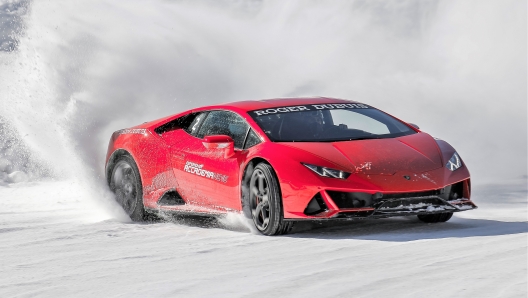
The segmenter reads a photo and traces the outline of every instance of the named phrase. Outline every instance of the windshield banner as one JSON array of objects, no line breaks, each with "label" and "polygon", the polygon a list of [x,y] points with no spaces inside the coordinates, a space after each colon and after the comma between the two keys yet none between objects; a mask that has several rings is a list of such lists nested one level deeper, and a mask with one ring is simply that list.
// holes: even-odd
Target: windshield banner
[{"label": "windshield banner", "polygon": [[286,113],[308,111],[328,110],[337,109],[367,109],[372,107],[367,105],[359,103],[352,103],[348,104],[316,104],[297,106],[280,107],[276,108],[272,108],[261,110],[250,111],[249,113],[255,116],[260,116],[281,113]]}]

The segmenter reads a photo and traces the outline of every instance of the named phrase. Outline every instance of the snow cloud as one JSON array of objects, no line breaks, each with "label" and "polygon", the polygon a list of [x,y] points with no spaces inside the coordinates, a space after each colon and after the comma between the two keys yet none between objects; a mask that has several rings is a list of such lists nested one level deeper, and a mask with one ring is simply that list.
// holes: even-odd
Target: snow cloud
[{"label": "snow cloud", "polygon": [[57,1],[30,1],[23,34],[18,35],[18,50],[0,53],[0,115],[15,128],[35,155],[53,165],[56,173],[99,177],[103,175],[104,157],[107,142],[113,131],[197,106],[238,100],[311,95],[331,96],[361,101],[382,109],[402,119],[419,125],[423,130],[452,144],[470,168],[475,183],[514,179],[527,174],[527,80],[526,1],[344,1],[163,1]]}]

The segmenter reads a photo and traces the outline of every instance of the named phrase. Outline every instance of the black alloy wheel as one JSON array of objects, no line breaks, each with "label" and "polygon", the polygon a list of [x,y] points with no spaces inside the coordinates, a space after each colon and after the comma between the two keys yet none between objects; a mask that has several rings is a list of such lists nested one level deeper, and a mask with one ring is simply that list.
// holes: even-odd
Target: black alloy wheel
[{"label": "black alloy wheel", "polygon": [[283,213],[281,197],[277,180],[274,175],[271,166],[265,163],[260,163],[254,168],[249,181],[249,192],[248,196],[251,215],[256,228],[264,235],[277,235],[284,234],[290,231],[293,226],[293,222],[285,222],[283,218]]},{"label": "black alloy wheel", "polygon": [[124,155],[125,156],[120,156],[113,167],[110,182],[110,188],[115,194],[115,198],[130,218],[135,221],[139,221],[144,219],[145,213],[142,197],[143,197],[141,180],[137,166],[130,156]]}]

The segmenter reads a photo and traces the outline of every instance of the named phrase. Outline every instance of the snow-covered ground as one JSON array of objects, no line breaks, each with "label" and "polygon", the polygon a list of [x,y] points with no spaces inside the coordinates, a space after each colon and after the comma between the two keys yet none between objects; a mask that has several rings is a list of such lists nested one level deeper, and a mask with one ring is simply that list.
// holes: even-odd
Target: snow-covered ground
[{"label": "snow-covered ground", "polygon": [[74,181],[13,184],[0,190],[0,297],[191,297],[195,296],[210,297],[527,297],[527,247],[528,233],[525,184],[476,187],[474,198],[480,209],[457,214],[449,222],[442,224],[423,224],[413,217],[336,223],[298,225],[290,236],[266,237],[252,233],[237,214],[218,220],[190,217],[152,223],[136,223],[115,220],[94,204],[88,204]]}]

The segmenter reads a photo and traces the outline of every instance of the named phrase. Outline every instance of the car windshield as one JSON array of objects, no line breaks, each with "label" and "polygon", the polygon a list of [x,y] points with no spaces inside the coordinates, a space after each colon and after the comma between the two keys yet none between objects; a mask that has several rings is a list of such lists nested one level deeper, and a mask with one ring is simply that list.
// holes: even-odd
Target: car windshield
[{"label": "car windshield", "polygon": [[364,104],[351,103],[349,104],[321,104],[281,107],[258,110],[248,112],[270,139],[275,142],[328,142],[370,139],[392,138],[417,133],[400,121],[383,112]]}]

